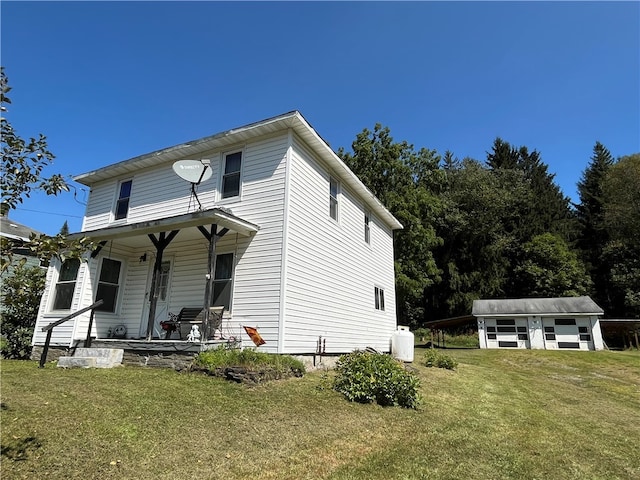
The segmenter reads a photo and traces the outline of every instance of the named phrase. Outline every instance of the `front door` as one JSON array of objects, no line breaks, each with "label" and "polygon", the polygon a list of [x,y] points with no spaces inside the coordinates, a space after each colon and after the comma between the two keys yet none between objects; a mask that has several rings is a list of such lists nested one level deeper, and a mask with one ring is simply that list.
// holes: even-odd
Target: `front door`
[{"label": "front door", "polygon": [[[161,270],[157,280],[157,301],[155,315],[155,320],[152,335],[153,338],[164,338],[166,332],[160,327],[160,322],[169,319],[169,314],[168,310],[169,302],[172,266],[172,259],[163,259],[161,266]],[[143,310],[143,316],[141,321],[140,336],[144,337],[146,336],[149,317],[150,303],[152,297],[151,292],[151,287],[154,265],[152,261],[150,267],[148,274],[147,287],[145,299],[145,307]]]}]

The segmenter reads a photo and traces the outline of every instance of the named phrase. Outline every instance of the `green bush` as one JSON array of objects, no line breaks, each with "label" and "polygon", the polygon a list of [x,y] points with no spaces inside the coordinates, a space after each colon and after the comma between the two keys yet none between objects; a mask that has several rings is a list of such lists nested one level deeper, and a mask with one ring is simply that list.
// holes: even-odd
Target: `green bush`
[{"label": "green bush", "polygon": [[450,356],[436,349],[431,348],[426,351],[424,357],[425,365],[429,367],[443,368],[451,370],[456,369],[458,362]]},{"label": "green bush", "polygon": [[0,316],[0,334],[3,340],[0,344],[0,352],[3,358],[22,359],[29,359],[32,350],[31,343],[41,297],[44,288],[46,271],[39,267],[29,266],[22,263],[18,264],[5,271],[0,290],[2,301]]},{"label": "green bush", "polygon": [[249,371],[258,371],[266,369],[270,369],[282,374],[292,373],[298,377],[305,373],[305,367],[302,362],[288,355],[272,354],[261,352],[248,348],[243,349],[220,347],[218,348],[199,353],[196,357],[194,362],[196,366],[204,368],[211,371],[233,367],[242,367]]},{"label": "green bush", "polygon": [[419,379],[413,374],[405,370],[404,364],[387,355],[380,354],[363,351],[356,351],[339,357],[336,366],[337,374],[333,382],[333,389],[345,396],[348,400],[361,403],[370,403],[374,401],[383,406],[390,406],[397,405],[408,408],[417,408],[421,399],[418,392],[420,384]]},{"label": "green bush", "polygon": [[33,335],[33,328],[23,327],[18,327],[11,331],[2,333],[0,344],[0,352],[3,358],[18,359],[29,359],[32,351],[31,343]]}]

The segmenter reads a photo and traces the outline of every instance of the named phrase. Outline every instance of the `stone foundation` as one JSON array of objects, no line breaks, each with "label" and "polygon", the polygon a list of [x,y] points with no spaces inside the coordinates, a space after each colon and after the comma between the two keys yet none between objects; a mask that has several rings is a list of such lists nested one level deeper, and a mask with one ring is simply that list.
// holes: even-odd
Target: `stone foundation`
[{"label": "stone foundation", "polygon": [[[57,361],[59,357],[73,354],[72,353],[72,349],[68,347],[50,346],[47,355],[47,362]],[[31,360],[40,361],[43,350],[43,346],[33,346],[31,356]]]}]

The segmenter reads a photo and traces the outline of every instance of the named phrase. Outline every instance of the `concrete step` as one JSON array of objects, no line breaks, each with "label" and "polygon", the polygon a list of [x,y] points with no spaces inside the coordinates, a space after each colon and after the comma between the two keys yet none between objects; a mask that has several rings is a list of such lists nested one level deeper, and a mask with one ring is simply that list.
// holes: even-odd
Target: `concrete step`
[{"label": "concrete step", "polygon": [[58,359],[57,367],[66,368],[97,368],[97,362],[95,357],[73,357],[63,356]]},{"label": "concrete step", "polygon": [[76,367],[93,368],[111,368],[115,366],[121,365],[123,359],[124,349],[97,348],[77,348],[72,357],[59,357],[58,366],[68,368]]}]

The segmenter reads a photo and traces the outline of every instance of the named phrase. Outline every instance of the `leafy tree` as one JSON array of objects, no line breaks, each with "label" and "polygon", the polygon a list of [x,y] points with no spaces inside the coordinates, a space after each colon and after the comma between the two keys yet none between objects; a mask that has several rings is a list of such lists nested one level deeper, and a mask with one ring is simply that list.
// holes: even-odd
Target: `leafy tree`
[{"label": "leafy tree", "polygon": [[640,233],[640,174],[640,153],[620,158],[608,171],[603,183],[603,191],[604,223],[609,239],[603,250],[603,263],[609,266],[610,298],[610,316],[618,316],[640,318]]},{"label": "leafy tree", "polygon": [[64,190],[68,190],[66,183],[61,175],[55,174],[49,177],[42,177],[42,170],[51,163],[55,157],[48,149],[46,137],[40,133],[39,138],[31,138],[27,141],[18,136],[11,124],[4,116],[7,109],[5,105],[12,103],[7,95],[11,89],[3,67],[0,67],[0,109],[4,115],[0,118],[2,145],[2,202],[8,205],[12,210],[35,190],[42,190],[46,193],[55,195]]},{"label": "leafy tree", "polygon": [[474,299],[503,297],[508,294],[510,283],[511,258],[518,247],[517,226],[520,219],[516,213],[529,202],[529,193],[522,171],[510,169],[492,171],[474,159],[464,159],[457,168],[446,169],[446,189],[441,195],[443,207],[436,223],[436,234],[443,239],[441,245],[434,249],[434,257],[442,272],[442,281],[428,288],[428,319],[434,319],[468,314]]},{"label": "leafy tree", "polygon": [[590,280],[582,263],[575,252],[570,249],[566,241],[559,236],[550,233],[546,233],[535,237],[529,242],[523,245],[521,254],[522,258],[514,271],[521,296],[530,297],[549,297],[578,296],[586,293]]},{"label": "leafy tree", "polygon": [[31,351],[31,341],[41,297],[45,284],[45,270],[40,267],[28,267],[20,264],[12,268],[10,277],[3,278],[1,289],[3,303],[1,313],[0,332],[2,344],[1,351],[3,357],[24,359],[29,358]]},{"label": "leafy tree", "polygon": [[[6,105],[11,104],[8,94],[11,90],[3,67],[0,67],[0,108],[3,114],[1,120],[2,177],[1,179],[2,203],[12,210],[33,192],[40,190],[49,195],[56,195],[62,191],[68,191],[68,187],[64,179],[59,173],[46,177],[42,176],[43,169],[51,163],[55,157],[48,149],[46,137],[40,133],[38,138],[31,138],[27,141],[20,137],[4,115],[7,110]],[[34,255],[47,262],[52,256],[57,256],[64,260],[65,257],[81,257],[84,252],[94,246],[85,238],[70,242],[63,233],[53,237],[31,235],[29,246]],[[13,260],[12,250],[15,246],[12,240],[2,236],[0,240],[0,274],[5,274]]]}]

